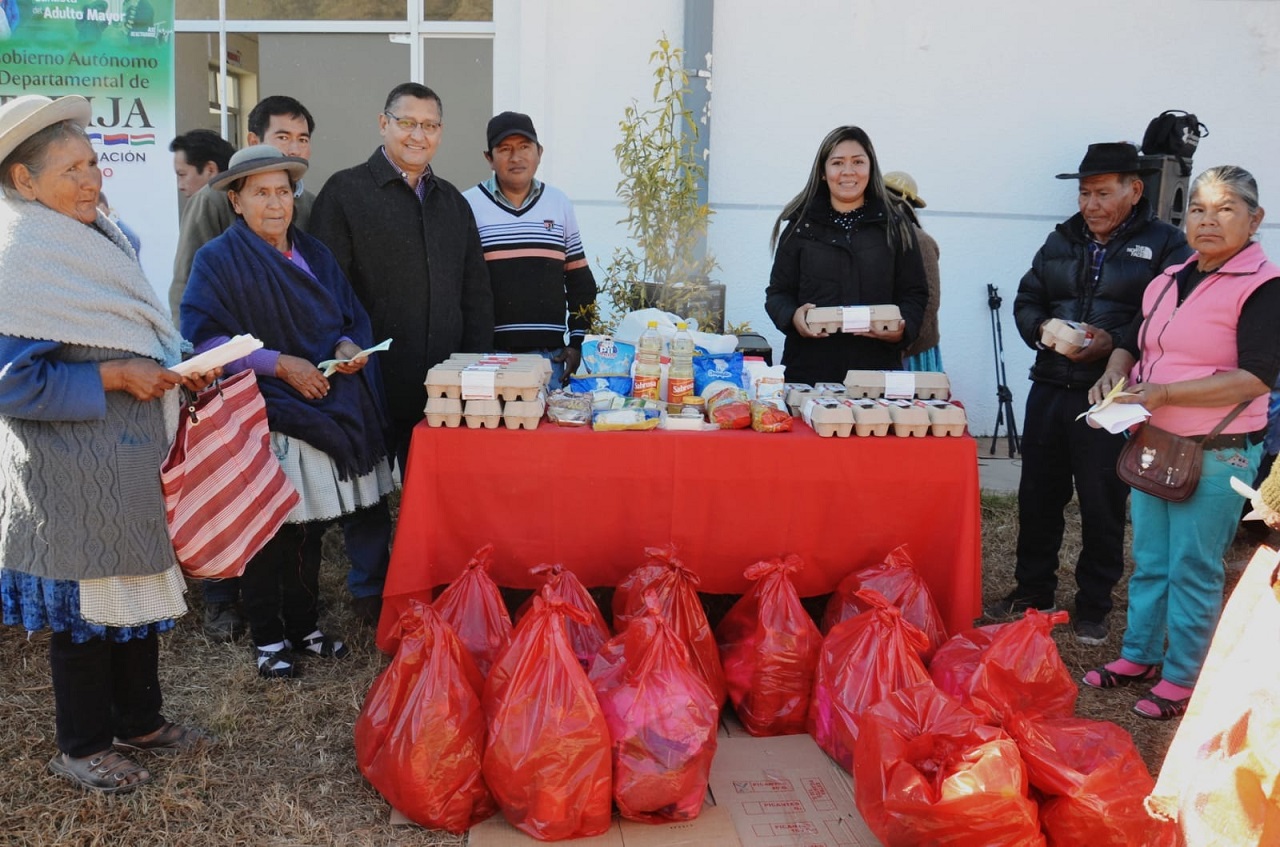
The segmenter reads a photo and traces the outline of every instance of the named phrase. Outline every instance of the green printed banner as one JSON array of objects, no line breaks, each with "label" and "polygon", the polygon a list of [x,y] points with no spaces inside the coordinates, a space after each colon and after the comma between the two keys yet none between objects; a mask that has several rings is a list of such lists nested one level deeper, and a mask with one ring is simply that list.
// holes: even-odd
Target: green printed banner
[{"label": "green printed banner", "polygon": [[109,202],[116,215],[140,237],[142,267],[159,293],[167,292],[177,234],[177,198],[168,143],[174,137],[173,0],[0,0],[4,12],[0,30],[0,103],[28,93],[56,97],[75,93],[88,98],[94,109],[88,131],[98,156]]}]

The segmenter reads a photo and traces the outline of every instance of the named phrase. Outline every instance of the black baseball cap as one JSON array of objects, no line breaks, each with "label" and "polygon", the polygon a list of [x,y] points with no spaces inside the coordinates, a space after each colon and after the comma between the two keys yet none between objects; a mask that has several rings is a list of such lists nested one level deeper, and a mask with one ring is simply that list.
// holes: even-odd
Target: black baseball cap
[{"label": "black baseball cap", "polygon": [[489,122],[487,128],[488,149],[491,150],[507,138],[513,135],[522,135],[535,143],[539,143],[531,118],[527,115],[510,111],[506,111],[494,116]]}]

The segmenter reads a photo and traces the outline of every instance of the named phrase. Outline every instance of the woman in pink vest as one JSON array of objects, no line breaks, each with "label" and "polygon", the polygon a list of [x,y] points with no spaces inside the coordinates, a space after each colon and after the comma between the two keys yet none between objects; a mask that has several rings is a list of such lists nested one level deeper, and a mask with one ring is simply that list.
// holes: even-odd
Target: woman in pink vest
[{"label": "woman in pink vest", "polygon": [[1124,377],[1132,394],[1118,399],[1118,403],[1141,403],[1151,414],[1150,425],[1184,436],[1207,436],[1241,403],[1244,408],[1214,438],[1204,440],[1202,476],[1193,496],[1177,504],[1134,489],[1131,504],[1135,569],[1129,583],[1128,617],[1119,659],[1085,674],[1084,684],[1107,689],[1159,679],[1149,693],[1137,701],[1133,710],[1140,716],[1163,721],[1184,714],[1222,608],[1224,577],[1222,557],[1233,537],[1240,516],[1240,500],[1228,484],[1232,475],[1250,483],[1256,474],[1267,417],[1268,393],[1280,370],[1280,268],[1270,262],[1254,237],[1264,217],[1254,177],[1237,166],[1221,166],[1204,171],[1193,182],[1186,218],[1187,241],[1196,252],[1186,264],[1171,266],[1147,287],[1139,320],[1128,336],[1133,341],[1111,353],[1106,372],[1090,391],[1090,401],[1097,402]]}]

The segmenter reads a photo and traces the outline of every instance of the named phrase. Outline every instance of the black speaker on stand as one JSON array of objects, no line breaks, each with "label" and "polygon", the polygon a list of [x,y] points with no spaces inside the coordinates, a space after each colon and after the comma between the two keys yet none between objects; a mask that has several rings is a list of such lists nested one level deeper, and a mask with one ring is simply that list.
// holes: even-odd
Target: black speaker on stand
[{"label": "black speaker on stand", "polygon": [[1169,155],[1143,155],[1138,158],[1141,167],[1158,169],[1152,173],[1143,174],[1144,192],[1158,218],[1179,228],[1183,226],[1188,199],[1189,181],[1192,169],[1191,160]]}]

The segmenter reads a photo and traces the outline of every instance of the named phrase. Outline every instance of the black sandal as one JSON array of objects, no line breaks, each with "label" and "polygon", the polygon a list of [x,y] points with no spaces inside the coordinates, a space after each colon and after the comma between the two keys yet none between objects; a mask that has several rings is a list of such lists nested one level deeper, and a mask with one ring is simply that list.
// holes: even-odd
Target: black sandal
[{"label": "black sandal", "polygon": [[350,649],[345,643],[339,640],[334,640],[317,629],[310,635],[302,639],[299,646],[295,648],[288,639],[285,643],[289,648],[297,650],[300,656],[340,659],[349,655]]},{"label": "black sandal", "polygon": [[[1180,717],[1186,713],[1191,696],[1175,700],[1163,697],[1149,692],[1145,697],[1139,699],[1132,709],[1134,713],[1147,719],[1165,721]],[[1140,709],[1138,705],[1144,702],[1149,702],[1158,709],[1158,714],[1152,714]]]},{"label": "black sandal", "polygon": [[115,739],[114,746],[118,748],[133,751],[148,751],[159,753],[187,752],[197,750],[214,743],[214,738],[199,728],[185,726],[166,721],[156,730],[143,736],[127,739]]},{"label": "black sandal", "polygon": [[[109,794],[130,792],[150,782],[153,778],[149,771],[113,749],[95,755],[82,758],[73,758],[64,753],[57,754],[48,763],[49,772],[67,779],[84,789]],[[138,779],[127,781],[130,777],[137,775]]]},{"label": "black sandal", "polygon": [[270,650],[255,647],[257,669],[260,676],[269,679],[277,679],[292,678],[298,676],[298,668],[286,658],[285,648]]},{"label": "black sandal", "polygon": [[[1103,666],[1093,668],[1080,679],[1083,684],[1092,688],[1107,690],[1153,680],[1157,678],[1159,671],[1159,665],[1149,665],[1143,672],[1136,674],[1125,674],[1113,671]],[[1096,684],[1089,681],[1088,677],[1090,673],[1097,673],[1100,681]]]}]

